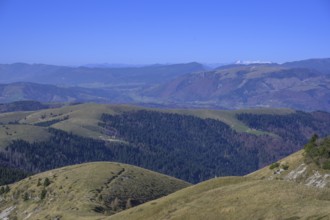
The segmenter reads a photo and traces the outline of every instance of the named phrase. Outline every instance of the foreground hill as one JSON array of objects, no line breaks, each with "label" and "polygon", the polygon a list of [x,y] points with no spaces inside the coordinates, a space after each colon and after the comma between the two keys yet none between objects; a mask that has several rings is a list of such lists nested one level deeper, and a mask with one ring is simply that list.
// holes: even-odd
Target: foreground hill
[{"label": "foreground hill", "polygon": [[[0,114],[0,166],[6,170],[11,168],[33,173],[40,172],[68,165],[93,161],[116,161],[135,165],[176,177],[192,183],[200,182],[217,176],[242,175],[252,172],[292,153],[302,148],[313,133],[324,136],[330,133],[330,114],[326,112],[316,112],[306,113],[297,111],[281,109],[262,109],[231,111],[199,110],[169,110],[151,109],[133,106],[112,105],[81,104],[37,111],[21,112],[12,112]],[[6,174],[0,177],[10,183],[14,178]]]},{"label": "foreground hill", "polygon": [[279,180],[256,180],[244,177],[226,177],[210,180],[202,183],[179,191],[166,197],[156,200],[117,214],[107,219],[116,220],[124,220],[128,219],[141,220],[151,220],[158,219],[179,220],[184,219],[195,220],[206,219],[210,220],[225,219],[328,219],[330,216],[330,200],[329,202],[330,189],[324,189],[321,190],[298,184]]},{"label": "foreground hill", "polygon": [[1,194],[0,212],[1,219],[7,217],[13,219],[99,219],[103,216],[110,215],[117,212],[166,195],[190,185],[183,181],[167,176],[136,167],[119,163],[99,162],[76,165],[53,170],[30,177],[14,184],[9,186],[11,191]]},{"label": "foreground hill", "polygon": [[[248,175],[244,177],[232,177],[216,178],[179,191],[167,196],[117,214],[107,219],[115,220],[128,219],[140,220],[167,219],[172,220],[187,219],[191,220],[208,219],[212,220],[221,219],[330,219],[330,171],[322,169],[312,162],[306,162],[306,156],[304,156],[303,151],[300,151],[283,159],[272,165]],[[329,150],[330,139],[327,139],[327,146]]]}]

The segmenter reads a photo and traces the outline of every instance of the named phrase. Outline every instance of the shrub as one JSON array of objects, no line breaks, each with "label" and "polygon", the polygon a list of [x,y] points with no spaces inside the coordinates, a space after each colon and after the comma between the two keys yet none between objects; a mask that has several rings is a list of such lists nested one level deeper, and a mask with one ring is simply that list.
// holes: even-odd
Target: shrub
[{"label": "shrub", "polygon": [[29,196],[27,192],[25,192],[23,196],[23,200],[25,201],[29,200]]},{"label": "shrub", "polygon": [[288,164],[282,164],[281,167],[282,169],[287,170],[288,170],[289,166]]},{"label": "shrub", "polygon": [[46,187],[50,185],[51,183],[49,179],[47,178],[45,178],[44,182],[43,186],[44,184],[44,187]]},{"label": "shrub", "polygon": [[44,189],[41,191],[40,199],[41,197],[41,201],[42,200],[46,197],[47,191],[48,190]]},{"label": "shrub", "polygon": [[280,164],[278,162],[274,162],[276,163],[271,164],[269,168],[272,170],[273,169],[278,168]]},{"label": "shrub", "polygon": [[305,154],[305,161],[312,161],[318,166],[321,168],[326,169],[330,169],[330,139],[329,137],[325,138],[322,140],[318,140],[318,136],[317,135],[313,135],[309,142],[304,146]]}]

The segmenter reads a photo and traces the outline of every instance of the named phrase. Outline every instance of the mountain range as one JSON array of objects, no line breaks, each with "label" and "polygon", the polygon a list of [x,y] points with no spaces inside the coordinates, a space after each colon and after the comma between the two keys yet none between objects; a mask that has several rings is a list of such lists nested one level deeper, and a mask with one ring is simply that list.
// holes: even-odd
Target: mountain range
[{"label": "mountain range", "polygon": [[314,69],[293,67],[288,68],[286,63],[282,65],[266,64],[253,64],[249,65],[232,65],[228,67],[225,66],[209,72],[200,72],[181,76],[169,82],[144,91],[143,95],[165,102],[172,103],[188,103],[192,105],[198,105],[206,107],[213,106],[238,109],[243,108],[266,107],[276,107],[300,109],[309,111],[317,109],[322,110],[326,110],[330,109],[329,99],[330,95],[330,75],[325,71],[319,71]]},{"label": "mountain range", "polygon": [[154,65],[139,67],[107,68],[72,67],[38,64],[32,64],[32,65],[23,63],[5,64],[0,65],[0,83],[27,82],[67,86],[76,86],[91,87],[118,86],[124,84],[128,86],[133,85],[142,85],[160,83],[174,78],[181,75],[197,71],[205,70],[204,69],[203,65],[198,63],[192,62],[194,63],[165,65]]},{"label": "mountain range", "polygon": [[311,59],[302,61],[290,62],[281,64],[271,63],[233,64],[221,66],[212,70],[198,63],[162,65],[155,65],[139,67],[108,68],[70,67],[36,64],[31,65],[21,63],[0,65],[0,102],[8,102],[24,100],[33,100],[43,102],[87,102],[110,103],[132,103],[141,105],[169,107],[231,109],[263,107],[278,108],[290,108],[307,111],[320,110],[330,110],[330,59]]}]

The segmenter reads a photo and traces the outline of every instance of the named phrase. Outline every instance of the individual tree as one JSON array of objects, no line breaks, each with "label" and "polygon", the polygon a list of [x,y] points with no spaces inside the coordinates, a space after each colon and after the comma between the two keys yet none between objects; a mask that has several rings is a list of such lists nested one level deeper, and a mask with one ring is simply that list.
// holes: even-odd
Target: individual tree
[{"label": "individual tree", "polygon": [[29,200],[29,195],[26,191],[23,196],[23,200],[25,201]]},{"label": "individual tree", "polygon": [[45,187],[49,186],[51,183],[48,177],[46,177],[44,181],[44,185],[43,183],[44,187]]},{"label": "individual tree", "polygon": [[41,191],[40,198],[42,200],[46,197],[47,191],[48,190],[44,189]]}]

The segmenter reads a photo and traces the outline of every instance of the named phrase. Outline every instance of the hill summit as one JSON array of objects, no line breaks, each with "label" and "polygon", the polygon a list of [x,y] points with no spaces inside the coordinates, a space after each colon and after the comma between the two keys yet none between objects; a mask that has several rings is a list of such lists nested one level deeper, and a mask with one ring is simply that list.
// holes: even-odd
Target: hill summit
[{"label": "hill summit", "polygon": [[183,181],[157,173],[129,165],[107,162],[95,162],[65,167],[52,170],[32,176],[9,186],[9,190],[2,191],[0,207],[2,211],[0,214],[1,218],[7,217],[10,219],[97,219],[135,206],[166,195],[173,192],[190,185]]}]

